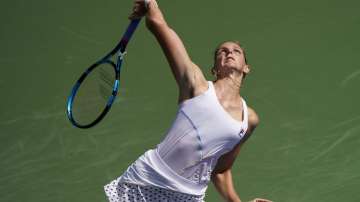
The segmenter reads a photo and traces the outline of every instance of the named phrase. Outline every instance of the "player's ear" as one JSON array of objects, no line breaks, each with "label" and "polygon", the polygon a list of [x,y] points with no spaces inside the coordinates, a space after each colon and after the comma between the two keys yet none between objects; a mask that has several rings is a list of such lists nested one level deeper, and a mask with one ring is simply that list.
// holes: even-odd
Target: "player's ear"
[{"label": "player's ear", "polygon": [[250,65],[246,65],[248,64],[244,65],[243,70],[244,73],[246,74],[250,73]]}]

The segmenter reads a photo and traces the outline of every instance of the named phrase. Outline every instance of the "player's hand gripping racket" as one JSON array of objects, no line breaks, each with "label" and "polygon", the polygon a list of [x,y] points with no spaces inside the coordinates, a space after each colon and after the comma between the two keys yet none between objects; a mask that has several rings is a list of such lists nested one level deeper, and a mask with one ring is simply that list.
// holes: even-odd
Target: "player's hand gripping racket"
[{"label": "player's hand gripping racket", "polygon": [[[110,109],[113,104],[119,88],[120,72],[123,59],[127,45],[138,25],[141,19],[140,17],[136,19],[132,19],[120,41],[112,51],[92,65],[82,74],[73,87],[67,101],[67,115],[71,123],[75,126],[81,128],[89,128],[95,125],[101,121]],[[144,0],[146,9],[147,8],[148,0]],[[112,60],[115,56],[115,61]]]}]

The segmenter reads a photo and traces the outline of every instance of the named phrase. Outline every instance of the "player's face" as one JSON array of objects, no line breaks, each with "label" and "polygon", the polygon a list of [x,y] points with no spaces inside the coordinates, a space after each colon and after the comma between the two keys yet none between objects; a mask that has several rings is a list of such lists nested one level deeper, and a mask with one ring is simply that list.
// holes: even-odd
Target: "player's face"
[{"label": "player's face", "polygon": [[235,69],[238,71],[242,71],[243,67],[246,65],[244,53],[241,47],[237,44],[233,42],[226,42],[222,44],[221,44],[217,50],[216,55],[216,60],[215,67],[220,70],[222,69],[225,70],[230,68],[231,69]]}]

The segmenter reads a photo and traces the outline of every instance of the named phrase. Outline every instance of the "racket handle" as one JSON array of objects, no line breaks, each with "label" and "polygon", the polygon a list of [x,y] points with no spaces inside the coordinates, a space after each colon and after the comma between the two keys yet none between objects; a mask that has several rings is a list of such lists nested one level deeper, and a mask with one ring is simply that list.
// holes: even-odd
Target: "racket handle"
[{"label": "racket handle", "polygon": [[123,52],[124,52],[126,47],[134,32],[138,26],[138,25],[141,20],[141,17],[140,19],[136,19],[132,20],[128,26],[126,31],[123,36],[121,41],[120,42],[117,46],[111,53],[113,53],[114,50],[116,53],[116,48],[117,50],[119,46],[120,47],[120,51]]}]

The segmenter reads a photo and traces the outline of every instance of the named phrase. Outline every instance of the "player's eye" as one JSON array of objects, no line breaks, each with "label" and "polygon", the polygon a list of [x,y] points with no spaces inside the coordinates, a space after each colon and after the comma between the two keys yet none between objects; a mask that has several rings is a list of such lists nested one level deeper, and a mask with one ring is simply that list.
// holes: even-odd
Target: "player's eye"
[{"label": "player's eye", "polygon": [[241,54],[242,53],[240,49],[234,49],[234,52],[238,54]]},{"label": "player's eye", "polygon": [[218,49],[217,55],[223,54],[227,52],[226,51],[225,49],[220,49],[219,51]]}]

